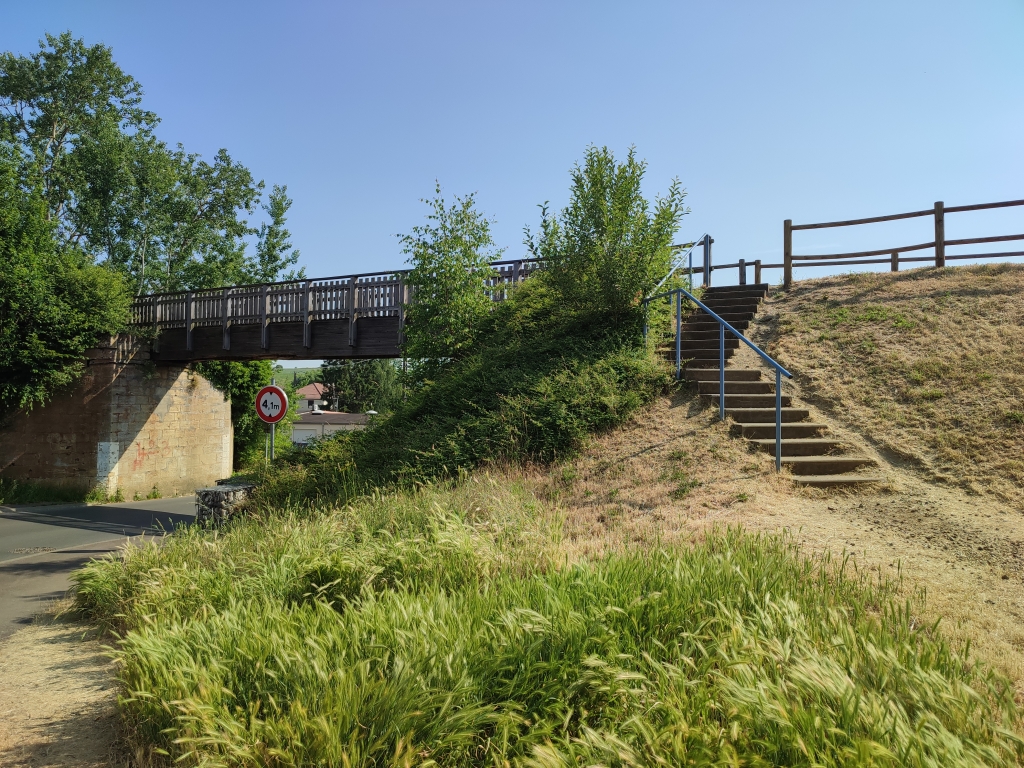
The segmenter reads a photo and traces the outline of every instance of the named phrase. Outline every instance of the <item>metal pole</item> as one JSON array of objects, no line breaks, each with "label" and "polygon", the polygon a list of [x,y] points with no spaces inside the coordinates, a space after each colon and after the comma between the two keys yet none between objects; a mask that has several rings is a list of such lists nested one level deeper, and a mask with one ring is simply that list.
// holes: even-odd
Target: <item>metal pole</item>
[{"label": "metal pole", "polygon": [[777,472],[781,472],[782,434],[782,419],[781,415],[782,401],[781,391],[782,381],[781,369],[776,368],[776,436],[775,440],[776,450],[776,468]]},{"label": "metal pole", "polygon": [[704,258],[704,263],[703,284],[705,288],[710,287],[711,283],[711,240],[709,235],[705,235],[703,248]]},{"label": "metal pole", "polygon": [[693,260],[693,252],[691,247],[688,256],[689,260],[688,279],[688,285],[691,293],[693,289],[693,282],[692,278],[693,272],[693,268],[692,264]]},{"label": "metal pole", "polygon": [[725,344],[725,326],[720,323],[720,393],[720,419],[725,422],[725,375],[724,371],[725,367]]},{"label": "metal pole", "polygon": [[676,291],[676,377],[678,381],[681,377],[681,302],[682,294]]},{"label": "metal pole", "polygon": [[[270,432],[270,460],[273,461],[275,457],[275,447],[276,427],[276,423],[271,423]],[[271,379],[271,385],[275,385],[276,381],[273,376]]]}]

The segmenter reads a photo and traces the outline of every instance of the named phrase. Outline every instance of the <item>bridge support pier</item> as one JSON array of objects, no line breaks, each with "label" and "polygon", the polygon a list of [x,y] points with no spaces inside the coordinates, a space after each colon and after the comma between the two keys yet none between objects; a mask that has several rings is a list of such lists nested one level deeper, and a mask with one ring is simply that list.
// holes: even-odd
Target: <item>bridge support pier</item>
[{"label": "bridge support pier", "polygon": [[153,365],[148,348],[123,336],[91,351],[85,374],[72,390],[56,397],[46,406],[15,415],[8,424],[0,426],[0,475],[9,478],[99,489],[113,496],[119,489],[127,499],[148,494],[155,488],[164,496],[187,494],[231,475],[233,439],[229,404],[218,390],[183,363]]}]

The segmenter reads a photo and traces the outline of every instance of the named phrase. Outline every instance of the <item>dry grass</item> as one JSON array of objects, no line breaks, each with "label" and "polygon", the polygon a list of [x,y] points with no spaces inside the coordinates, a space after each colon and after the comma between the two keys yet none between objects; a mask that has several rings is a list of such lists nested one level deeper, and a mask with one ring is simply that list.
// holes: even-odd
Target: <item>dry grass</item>
[{"label": "dry grass", "polygon": [[1021,511],[1024,506],[1024,266],[1002,264],[943,269],[923,269],[894,274],[854,274],[797,282],[791,291],[774,293],[760,314],[753,336],[796,373],[802,398],[864,437],[892,461],[908,461],[933,479],[954,483],[974,493],[990,494]]}]

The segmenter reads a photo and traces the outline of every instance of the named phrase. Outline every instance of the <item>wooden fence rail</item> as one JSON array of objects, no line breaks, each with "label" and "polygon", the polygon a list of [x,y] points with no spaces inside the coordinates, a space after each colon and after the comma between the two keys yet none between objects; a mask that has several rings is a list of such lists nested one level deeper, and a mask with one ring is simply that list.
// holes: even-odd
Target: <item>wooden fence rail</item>
[{"label": "wooden fence rail", "polygon": [[[355,346],[356,320],[360,317],[398,317],[400,329],[404,324],[405,308],[414,299],[405,271],[311,279],[155,294],[138,297],[131,307],[131,325],[152,329],[155,336],[165,329],[185,329],[187,350],[192,352],[192,333],[195,328],[220,326],[223,331],[223,350],[231,349],[231,327],[245,325],[261,325],[261,348],[269,349],[268,329],[271,324],[302,322],[304,327],[303,343],[306,348],[311,347],[311,329],[313,321],[332,320],[349,320],[349,345]],[[509,287],[524,280],[541,266],[536,259],[494,262],[495,276],[484,281],[492,300],[501,301],[507,297]]]},{"label": "wooden fence rail", "polygon": [[[783,268],[784,272],[784,285],[788,287],[792,285],[794,267],[829,266],[853,266],[861,264],[874,264],[889,263],[892,271],[898,271],[900,262],[933,262],[936,267],[944,267],[947,260],[986,259],[1011,257],[1024,255],[1023,251],[947,255],[946,247],[988,243],[1018,241],[1024,240],[1024,234],[1005,235],[947,240],[945,236],[945,214],[1020,206],[1024,206],[1024,199],[992,203],[946,207],[942,201],[936,202],[931,209],[891,215],[832,222],[794,225],[790,219],[784,221],[783,255],[784,259],[782,264],[761,264],[761,269]],[[838,254],[793,255],[793,231],[852,226],[899,220],[933,215],[935,236],[931,242],[873,250]],[[922,257],[902,257],[903,253],[934,248],[934,256]],[[889,256],[884,259],[870,259],[871,256]]]}]

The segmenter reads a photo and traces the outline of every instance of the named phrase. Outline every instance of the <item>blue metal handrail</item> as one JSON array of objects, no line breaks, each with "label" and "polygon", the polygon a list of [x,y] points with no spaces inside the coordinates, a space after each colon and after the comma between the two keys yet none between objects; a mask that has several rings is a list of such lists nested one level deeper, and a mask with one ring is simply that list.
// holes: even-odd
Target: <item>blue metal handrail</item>
[{"label": "blue metal handrail", "polygon": [[[672,267],[663,279],[655,286],[654,291],[659,290],[672,276],[676,271],[682,267],[683,258],[690,257],[688,271],[691,290],[692,288],[692,276],[693,272],[692,257],[693,250],[699,245],[704,245],[706,250],[705,261],[708,262],[710,254],[706,251],[710,248],[711,238],[707,233],[695,241],[683,246],[681,252],[672,259]],[[708,275],[705,273],[704,280],[705,284],[708,284]]]},{"label": "blue metal handrail", "polygon": [[[781,388],[783,375],[791,379],[792,374],[706,305],[685,289],[679,288],[653,295],[643,301],[645,311],[651,301],[665,297],[676,296],[676,379],[681,378],[682,367],[681,362],[682,296],[684,296],[719,323],[719,354],[719,403],[720,419],[725,422],[725,334],[727,330],[758,354],[763,360],[774,368],[776,373],[776,470],[781,472],[782,444],[782,395]],[[646,342],[647,326],[645,322],[644,337]]]}]

